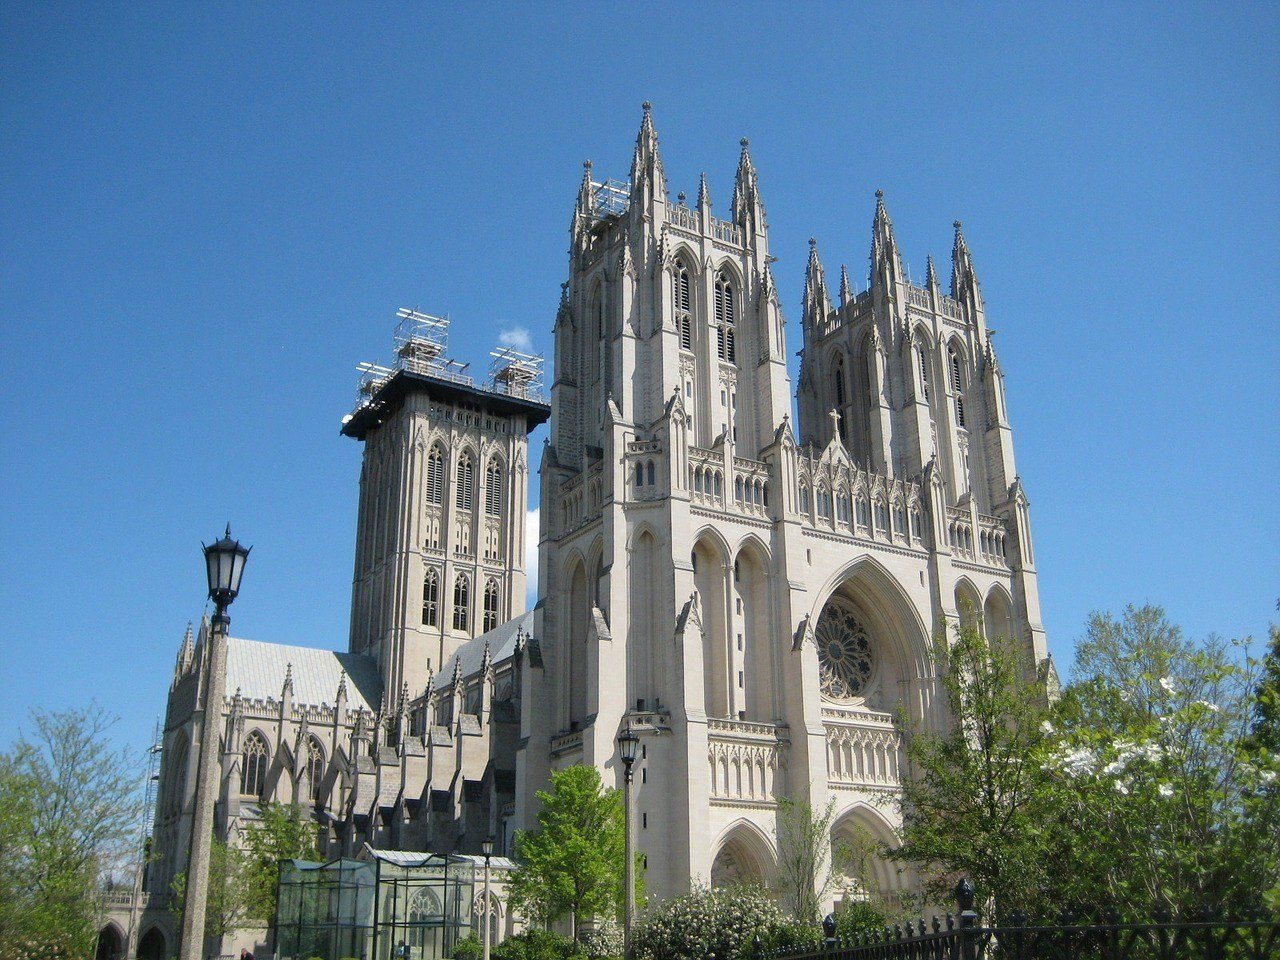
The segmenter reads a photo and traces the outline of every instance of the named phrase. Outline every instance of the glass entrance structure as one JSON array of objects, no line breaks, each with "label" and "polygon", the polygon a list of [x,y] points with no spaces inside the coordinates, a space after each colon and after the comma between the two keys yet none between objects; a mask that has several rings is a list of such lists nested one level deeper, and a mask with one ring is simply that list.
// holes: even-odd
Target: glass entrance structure
[{"label": "glass entrance structure", "polygon": [[282,861],[279,871],[276,956],[283,960],[321,958],[327,960],[439,960],[449,956],[457,940],[469,933],[476,872],[472,859],[458,856],[379,850],[366,847],[361,859],[342,859],[321,863],[296,860]]}]

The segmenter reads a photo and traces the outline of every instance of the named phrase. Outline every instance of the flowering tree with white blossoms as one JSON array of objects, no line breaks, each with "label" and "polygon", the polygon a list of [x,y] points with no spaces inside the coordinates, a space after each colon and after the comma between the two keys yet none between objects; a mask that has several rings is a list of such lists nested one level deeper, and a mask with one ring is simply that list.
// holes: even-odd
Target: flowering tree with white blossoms
[{"label": "flowering tree with white blossoms", "polygon": [[1053,831],[1054,860],[1071,866],[1055,879],[1056,893],[1065,903],[1082,910],[1113,909],[1130,915],[1160,909],[1184,912],[1208,909],[1232,914],[1276,902],[1280,889],[1280,790],[1276,783],[1278,760],[1250,736],[1260,664],[1249,656],[1245,644],[1211,640],[1198,647],[1185,640],[1158,607],[1129,608],[1120,619],[1094,614],[1078,654],[1072,682],[1044,725],[1044,769],[1052,775],[1049,798],[1061,828]]}]

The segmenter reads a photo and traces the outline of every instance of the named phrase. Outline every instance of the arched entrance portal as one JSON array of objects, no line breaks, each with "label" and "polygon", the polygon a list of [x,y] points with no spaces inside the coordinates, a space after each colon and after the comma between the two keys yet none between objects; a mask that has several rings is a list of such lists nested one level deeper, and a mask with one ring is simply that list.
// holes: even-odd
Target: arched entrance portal
[{"label": "arched entrance portal", "polygon": [[769,843],[756,828],[744,822],[740,822],[727,833],[713,860],[711,871],[711,887],[718,888],[747,883],[768,887],[773,879],[775,871],[775,855]]},{"label": "arched entrance portal", "polygon": [[138,960],[167,960],[168,954],[166,939],[162,931],[157,927],[151,927],[142,937],[139,943],[137,954]]},{"label": "arched entrance portal", "polygon": [[864,805],[858,805],[842,814],[832,827],[831,840],[836,873],[834,894],[837,900],[867,900],[881,902],[893,908],[900,908],[902,895],[913,888],[907,866],[881,856],[880,849],[896,847],[899,841],[890,825],[873,809]]},{"label": "arched entrance portal", "polygon": [[123,936],[115,924],[108,923],[99,933],[95,953],[95,960],[121,960],[124,953]]}]

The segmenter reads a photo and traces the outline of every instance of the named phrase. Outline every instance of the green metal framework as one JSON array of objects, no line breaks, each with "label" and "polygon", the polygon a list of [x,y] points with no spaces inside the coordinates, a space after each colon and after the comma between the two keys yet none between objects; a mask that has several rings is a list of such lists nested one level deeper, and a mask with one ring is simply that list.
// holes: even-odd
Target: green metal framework
[{"label": "green metal framework", "polygon": [[276,953],[279,958],[338,960],[438,960],[449,956],[457,940],[470,932],[476,868],[470,859],[455,856],[373,851],[371,860],[338,859],[324,863],[296,860],[282,861],[279,872]]}]

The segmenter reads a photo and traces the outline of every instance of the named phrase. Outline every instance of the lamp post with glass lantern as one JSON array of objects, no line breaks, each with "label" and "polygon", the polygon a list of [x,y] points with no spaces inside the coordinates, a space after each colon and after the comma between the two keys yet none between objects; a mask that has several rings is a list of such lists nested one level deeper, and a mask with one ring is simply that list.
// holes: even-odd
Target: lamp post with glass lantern
[{"label": "lamp post with glass lantern", "polygon": [[212,620],[207,653],[204,658],[203,697],[200,706],[200,746],[196,783],[195,808],[188,862],[180,951],[181,960],[200,960],[204,952],[204,933],[215,798],[219,792],[218,767],[219,724],[226,683],[226,641],[230,621],[226,611],[238,594],[244,567],[251,548],[242,545],[231,538],[229,523],[223,538],[203,548],[206,564],[208,595],[216,607]]},{"label": "lamp post with glass lantern", "polygon": [[491,834],[483,840],[481,845],[484,858],[484,883],[483,936],[483,960],[490,960],[491,948],[491,901],[490,888],[491,866],[490,862],[494,846],[494,839]]},{"label": "lamp post with glass lantern", "polygon": [[638,754],[639,738],[628,723],[617,739],[620,758],[624,766],[624,838],[625,853],[624,882],[625,886],[624,903],[624,950],[628,960],[631,956],[632,925],[635,911],[635,880],[634,876],[635,862],[634,838],[632,822],[632,798],[633,766]]}]

